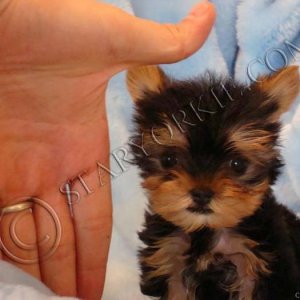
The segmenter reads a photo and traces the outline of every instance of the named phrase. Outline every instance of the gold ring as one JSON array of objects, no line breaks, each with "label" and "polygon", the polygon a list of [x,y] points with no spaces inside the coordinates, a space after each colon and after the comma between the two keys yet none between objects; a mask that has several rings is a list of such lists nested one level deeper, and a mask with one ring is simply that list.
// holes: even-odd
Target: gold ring
[{"label": "gold ring", "polygon": [[10,213],[19,212],[27,209],[32,208],[32,207],[34,203],[30,200],[27,200],[13,205],[2,207],[0,210],[0,215],[2,215]]}]

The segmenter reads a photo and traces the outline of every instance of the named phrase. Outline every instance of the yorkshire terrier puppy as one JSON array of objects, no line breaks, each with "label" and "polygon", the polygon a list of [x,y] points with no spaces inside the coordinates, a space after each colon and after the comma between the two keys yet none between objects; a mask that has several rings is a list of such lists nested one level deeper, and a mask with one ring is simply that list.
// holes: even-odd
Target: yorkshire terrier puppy
[{"label": "yorkshire terrier puppy", "polygon": [[135,162],[140,169],[144,187],[149,198],[149,206],[145,216],[145,228],[139,235],[145,246],[139,253],[141,269],[141,289],[144,294],[160,299],[177,300],[293,300],[300,292],[300,223],[295,214],[276,201],[271,188],[279,174],[282,164],[279,149],[280,116],[287,111],[299,93],[299,72],[297,67],[288,67],[268,76],[263,76],[250,86],[245,86],[231,80],[208,75],[196,80],[176,81],[167,77],[159,67],[151,66],[131,69],[127,76],[128,87],[136,106],[135,120],[136,130],[130,142]]}]

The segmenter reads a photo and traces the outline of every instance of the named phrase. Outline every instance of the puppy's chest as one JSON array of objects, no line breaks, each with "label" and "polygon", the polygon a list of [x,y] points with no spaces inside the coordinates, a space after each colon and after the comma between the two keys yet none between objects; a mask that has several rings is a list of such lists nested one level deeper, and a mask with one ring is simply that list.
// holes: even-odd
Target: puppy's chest
[{"label": "puppy's chest", "polygon": [[212,238],[211,245],[206,253],[198,258],[198,263],[200,270],[201,268],[206,269],[201,264],[207,259],[209,263],[216,263],[224,261],[230,261],[236,266],[237,270],[240,274],[244,274],[247,270],[245,263],[246,264],[256,263],[257,258],[253,251],[258,244],[254,241],[242,235],[236,233],[228,229],[224,229],[216,232]]},{"label": "puppy's chest", "polygon": [[224,272],[220,279],[225,290],[231,293],[239,293],[238,299],[252,299],[253,294],[256,282],[262,274],[267,274],[269,273],[267,261],[260,256],[262,255],[257,256],[258,252],[253,250],[259,245],[256,242],[246,237],[228,229],[224,229],[215,233],[214,240],[210,249],[204,254],[197,258],[197,271],[202,272],[207,270],[216,268]]},{"label": "puppy's chest", "polygon": [[[218,230],[212,237],[210,245],[205,252],[192,258],[193,264],[196,264],[192,267],[198,274],[204,272],[211,272],[217,274],[216,280],[216,284],[220,285],[231,295],[231,299],[245,300],[249,300],[253,299],[253,295],[256,283],[261,275],[268,275],[269,273],[267,259],[262,258],[264,255],[254,251],[258,244],[254,241],[229,229]],[[191,285],[188,287],[189,293],[194,294],[198,283],[186,278],[186,282]],[[178,294],[178,286],[169,286],[170,290],[176,288]],[[175,291],[170,291],[170,295],[175,294]],[[190,294],[188,299],[195,299]]]}]

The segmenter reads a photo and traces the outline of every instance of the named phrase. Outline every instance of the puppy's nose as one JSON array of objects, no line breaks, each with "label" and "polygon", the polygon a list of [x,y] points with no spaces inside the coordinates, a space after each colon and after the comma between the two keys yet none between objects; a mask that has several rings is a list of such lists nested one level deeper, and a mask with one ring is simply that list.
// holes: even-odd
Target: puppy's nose
[{"label": "puppy's nose", "polygon": [[210,190],[208,189],[202,190],[204,189],[193,189],[191,192],[192,197],[195,203],[196,203],[201,206],[205,206],[205,205],[209,204],[214,193]]}]

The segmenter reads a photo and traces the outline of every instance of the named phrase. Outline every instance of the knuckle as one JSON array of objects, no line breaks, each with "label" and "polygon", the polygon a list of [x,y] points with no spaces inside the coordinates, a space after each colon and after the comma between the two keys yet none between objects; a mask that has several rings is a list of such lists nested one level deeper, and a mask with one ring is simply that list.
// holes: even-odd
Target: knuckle
[{"label": "knuckle", "polygon": [[178,60],[183,59],[189,56],[189,54],[188,50],[186,46],[186,42],[184,38],[184,35],[180,27],[176,25],[166,24],[164,25],[170,36],[170,48],[174,55]]}]

